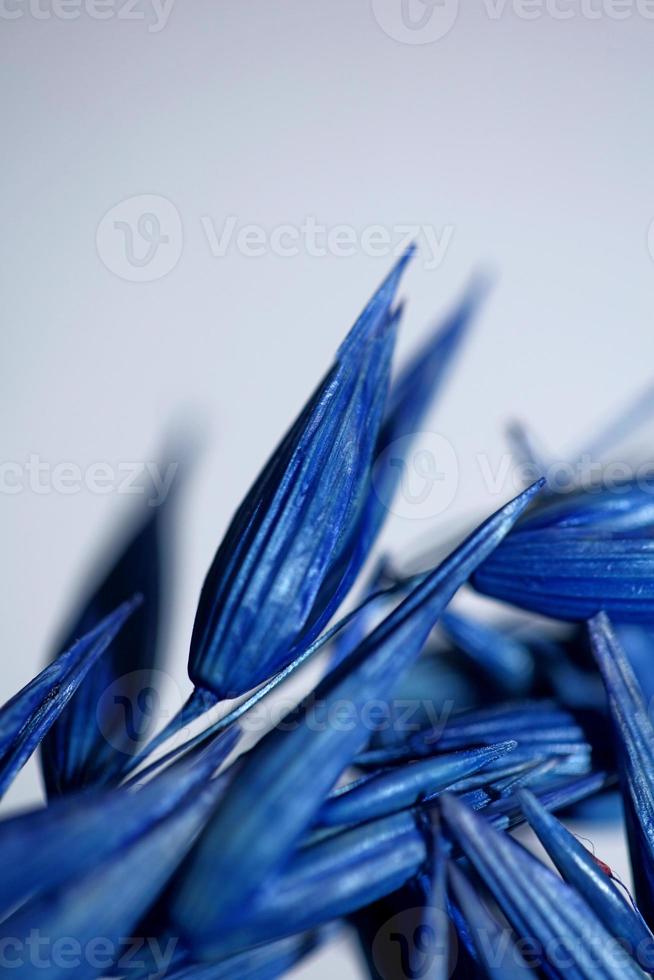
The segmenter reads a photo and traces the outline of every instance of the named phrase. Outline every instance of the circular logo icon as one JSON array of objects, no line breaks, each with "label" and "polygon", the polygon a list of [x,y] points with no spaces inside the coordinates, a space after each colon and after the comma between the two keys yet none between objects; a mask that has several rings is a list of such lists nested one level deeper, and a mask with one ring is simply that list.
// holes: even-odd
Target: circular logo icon
[{"label": "circular logo icon", "polygon": [[155,195],[139,195],[125,200],[117,204],[106,213],[98,225],[96,236],[96,244],[98,255],[106,267],[118,277],[131,282],[150,282],[166,276],[177,264],[181,256],[183,244],[183,233],[181,217],[175,205],[164,197]]},{"label": "circular logo icon", "polygon": [[372,473],[373,488],[381,502],[391,513],[408,520],[426,520],[442,514],[454,500],[458,486],[458,461],[452,443],[439,433],[423,431],[402,437],[388,445],[375,462]]},{"label": "circular logo icon", "polygon": [[134,756],[143,744],[144,739],[156,729],[163,727],[183,706],[184,700],[180,688],[170,675],[161,670],[138,670],[119,677],[104,691],[98,702],[96,716],[99,729],[106,740],[115,750]]},{"label": "circular logo icon", "polygon": [[453,28],[458,16],[459,8],[459,0],[372,0],[372,8],[374,16],[381,28],[389,37],[402,43],[415,45],[432,43],[445,37]]},{"label": "circular logo icon", "polygon": [[398,980],[427,980],[434,976],[449,977],[455,969],[458,950],[458,937],[450,919],[443,910],[433,906],[428,905],[403,911],[390,918],[378,931],[372,945],[373,962],[381,976],[398,978]]}]

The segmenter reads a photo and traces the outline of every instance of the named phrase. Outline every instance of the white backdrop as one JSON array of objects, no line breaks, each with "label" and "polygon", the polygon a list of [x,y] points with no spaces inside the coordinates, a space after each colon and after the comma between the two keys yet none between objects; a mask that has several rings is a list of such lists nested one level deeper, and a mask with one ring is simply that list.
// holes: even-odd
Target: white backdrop
[{"label": "white backdrop", "polygon": [[[393,248],[413,225],[422,251],[402,287],[410,302],[399,349],[405,353],[480,264],[498,275],[496,288],[431,426],[453,443],[458,460],[458,489],[446,514],[419,521],[396,515],[386,533],[391,546],[441,532],[463,515],[496,507],[479,466],[480,452],[497,464],[507,450],[502,428],[510,416],[526,417],[551,447],[572,446],[652,376],[654,269],[647,236],[654,211],[651,93],[654,25],[644,1],[612,6],[608,0],[548,0],[540,6],[475,0],[435,9],[411,0],[412,29],[401,20],[401,0],[199,2],[161,6],[142,0],[130,11],[122,0],[95,6],[90,0],[2,0],[2,85],[4,153],[2,192],[2,476],[0,535],[5,572],[1,598],[2,694],[8,696],[36,671],[96,552],[136,498],[117,490],[124,464],[155,461],[166,436],[181,425],[195,433],[203,448],[181,503],[170,646],[171,670],[184,686],[186,649],[201,580],[227,521],[263,460],[328,363],[341,337],[391,263]],[[5,805],[18,806],[39,795],[36,767],[28,767]],[[305,966],[302,976],[333,976],[337,961],[330,957]],[[343,950],[340,977],[359,976]],[[110,468],[99,493],[95,462]],[[74,465],[63,493],[61,463]]]}]

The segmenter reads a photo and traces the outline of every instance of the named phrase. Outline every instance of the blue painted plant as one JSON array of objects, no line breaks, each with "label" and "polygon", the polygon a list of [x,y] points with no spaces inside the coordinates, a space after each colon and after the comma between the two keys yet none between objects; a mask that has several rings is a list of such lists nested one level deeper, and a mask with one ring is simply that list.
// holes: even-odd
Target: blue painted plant
[{"label": "blue painted plant", "polygon": [[[339,620],[338,611],[370,555],[401,472],[396,466],[372,475],[380,455],[419,430],[475,314],[484,289],[477,283],[395,379],[390,368],[401,309],[394,300],[408,252],[375,294],[338,350],[335,360],[249,490],[215,555],[199,599],[188,662],[192,691],[183,709],[155,736],[132,725],[135,705],[143,715],[159,663],[160,537],[170,517],[167,506],[142,523],[81,604],[49,666],[0,710],[0,794],[39,745],[48,805],[0,821],[0,961],[19,978],[153,977],[248,980],[280,977],[347,928],[358,938],[366,970],[372,978],[635,978],[654,973],[654,732],[647,705],[652,688],[648,656],[654,623],[654,497],[643,481],[555,496],[540,478],[481,522],[434,567],[408,578],[391,575],[392,562],[378,565],[364,582],[359,605]],[[592,796],[621,793],[635,880],[633,900],[601,861],[559,821]],[[328,651],[319,684],[255,740],[242,738],[243,720],[321,648]],[[510,629],[451,607],[454,595],[468,584],[495,598],[573,625],[552,632],[540,620]],[[557,870],[542,863],[510,833],[525,822],[534,830]],[[201,717],[199,733],[189,738],[184,727]],[[211,710],[236,697],[238,706]]]}]

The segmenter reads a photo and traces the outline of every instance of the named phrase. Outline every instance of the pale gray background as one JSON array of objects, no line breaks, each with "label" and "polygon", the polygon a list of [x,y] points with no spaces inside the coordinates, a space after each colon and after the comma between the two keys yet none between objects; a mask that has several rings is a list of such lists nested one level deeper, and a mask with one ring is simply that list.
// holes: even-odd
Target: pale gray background
[{"label": "pale gray background", "polygon": [[[459,491],[445,516],[431,523],[396,518],[388,531],[391,543],[420,540],[465,515],[494,507],[474,457],[484,451],[496,462],[506,450],[502,427],[511,415],[525,416],[552,447],[572,445],[652,376],[654,267],[646,242],[654,208],[651,90],[654,22],[643,17],[586,19],[574,1],[570,20],[519,18],[509,4],[500,19],[489,18],[482,0],[466,0],[449,35],[433,43],[413,46],[387,36],[364,0],[176,2],[164,30],[152,33],[147,20],[39,19],[25,8],[17,20],[2,19],[3,172],[2,192],[2,460],[23,462],[33,453],[50,463],[155,460],[166,434],[181,424],[197,430],[204,447],[182,502],[171,654],[181,686],[190,627],[202,577],[228,519],[261,463],[326,366],[337,344],[392,259],[361,254],[345,257],[211,255],[200,220],[210,215],[219,230],[228,214],[268,229],[312,216],[328,226],[421,223],[454,230],[443,264],[429,272],[419,260],[407,276],[403,292],[411,298],[400,350],[406,351],[480,263],[497,271],[500,280],[433,425],[455,445],[460,471]],[[96,550],[136,498],[115,494],[25,492],[0,498],[0,537],[5,570],[0,621],[3,697],[34,673]],[[154,283],[128,282],[107,270],[96,250],[96,228],[109,207],[142,193],[160,195],[174,203],[182,218],[184,246],[175,269]],[[344,950],[341,957],[311,962],[302,976],[358,976]],[[25,771],[7,803],[14,807],[39,793],[34,766]]]}]

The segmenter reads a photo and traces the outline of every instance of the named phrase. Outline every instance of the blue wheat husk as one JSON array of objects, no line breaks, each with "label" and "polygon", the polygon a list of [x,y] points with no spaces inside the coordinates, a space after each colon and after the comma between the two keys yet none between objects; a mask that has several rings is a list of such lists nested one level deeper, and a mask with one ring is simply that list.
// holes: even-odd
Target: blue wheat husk
[{"label": "blue wheat husk", "polygon": [[[0,820],[0,953],[19,950],[12,974],[17,977],[200,980],[271,980],[293,969],[349,924],[354,927],[371,980],[423,975],[435,980],[526,980],[526,976],[587,980],[641,977],[653,967],[654,875],[654,731],[645,707],[653,689],[649,661],[654,624],[654,505],[646,481],[559,496],[538,481],[451,547],[441,530],[440,565],[403,579],[392,576],[393,558],[372,564],[357,607],[333,618],[369,557],[401,475],[400,467],[375,465],[394,444],[411,445],[464,342],[486,287],[476,282],[393,380],[391,361],[402,309],[394,297],[410,251],[399,260],[340,347],[333,363],[249,491],[217,551],[199,601],[188,663],[194,692],[181,712],[146,745],[146,731],[120,730],[159,667],[163,509],[139,526],[78,607],[64,652],[0,711],[0,791],[6,789],[41,740],[47,802]],[[618,777],[636,885],[636,905],[616,877],[562,824],[593,796],[617,797]],[[331,642],[321,681],[269,731],[239,740],[256,705],[272,711],[271,692]],[[452,598],[471,581],[480,591],[575,626],[530,619],[520,626],[465,610],[466,596]],[[34,935],[51,951],[103,941],[112,954],[101,967],[85,953],[74,966],[57,954],[36,968],[28,954]],[[158,758],[153,749],[211,705],[237,696],[246,698]],[[533,827],[561,876],[518,845],[511,832]],[[125,963],[119,948],[127,935],[148,938],[138,962]],[[616,636],[603,612],[591,620],[589,646],[582,621],[604,609],[619,621]],[[533,463],[548,465],[523,435],[519,447]]]}]

